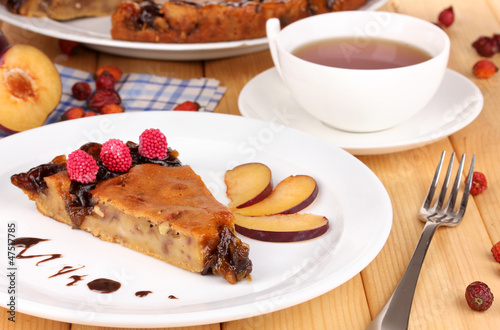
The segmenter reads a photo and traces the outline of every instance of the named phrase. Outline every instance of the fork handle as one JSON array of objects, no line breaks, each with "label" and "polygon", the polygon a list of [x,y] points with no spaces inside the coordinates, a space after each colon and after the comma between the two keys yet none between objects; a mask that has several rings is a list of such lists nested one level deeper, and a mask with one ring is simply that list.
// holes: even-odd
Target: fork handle
[{"label": "fork handle", "polygon": [[372,321],[367,328],[367,330],[384,329],[384,330],[401,329],[407,329],[414,293],[422,265],[433,235],[440,224],[429,221],[427,221],[413,255],[404,274],[395,290],[389,300],[376,317]]}]

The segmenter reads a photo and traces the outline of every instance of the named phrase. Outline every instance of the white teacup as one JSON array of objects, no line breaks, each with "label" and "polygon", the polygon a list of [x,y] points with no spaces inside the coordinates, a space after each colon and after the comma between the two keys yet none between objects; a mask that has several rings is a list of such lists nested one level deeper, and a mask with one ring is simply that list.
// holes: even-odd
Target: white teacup
[{"label": "white teacup", "polygon": [[[408,119],[424,108],[435,94],[442,81],[448,62],[450,42],[445,32],[434,24],[414,17],[394,13],[367,11],[347,11],[317,15],[294,22],[281,30],[279,20],[274,18],[267,21],[267,35],[273,61],[283,81],[295,99],[306,111],[326,124],[338,129],[354,132],[370,132],[382,130],[395,126]],[[432,58],[421,63],[392,69],[343,69],[316,64],[299,58],[291,53],[307,43],[339,37],[337,38],[354,38],[359,41],[360,47],[372,38],[385,39],[408,44],[427,52]]]}]

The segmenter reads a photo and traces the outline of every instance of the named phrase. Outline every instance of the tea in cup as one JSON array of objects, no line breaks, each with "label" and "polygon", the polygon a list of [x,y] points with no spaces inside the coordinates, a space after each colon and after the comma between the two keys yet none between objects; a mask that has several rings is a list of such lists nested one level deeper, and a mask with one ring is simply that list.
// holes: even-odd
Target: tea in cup
[{"label": "tea in cup", "polygon": [[445,32],[434,24],[411,16],[386,12],[360,11],[347,11],[317,15],[297,21],[281,29],[279,19],[268,19],[266,28],[269,45],[274,64],[284,83],[293,97],[302,108],[327,125],[339,129],[352,132],[370,132],[382,130],[395,126],[409,119],[422,109],[432,99],[440,85],[445,73],[449,57],[450,41]]}]

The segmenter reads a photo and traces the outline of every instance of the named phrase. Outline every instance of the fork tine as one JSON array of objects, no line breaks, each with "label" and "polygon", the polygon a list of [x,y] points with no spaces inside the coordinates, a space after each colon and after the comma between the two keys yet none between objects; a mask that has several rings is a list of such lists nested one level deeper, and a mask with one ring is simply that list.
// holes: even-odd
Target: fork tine
[{"label": "fork tine", "polygon": [[455,205],[459,189],[460,186],[462,173],[465,159],[465,154],[462,154],[462,155],[455,179],[452,190],[450,194],[450,197],[447,204],[447,211],[453,212]]},{"label": "fork tine", "polygon": [[440,195],[437,202],[436,209],[437,211],[442,210],[442,206],[443,206],[450,179],[454,161],[455,156],[455,152],[453,152],[450,158],[450,159],[447,171],[444,182],[443,182],[441,190]]},{"label": "fork tine", "polygon": [[443,150],[437,167],[432,181],[429,187],[427,195],[422,206],[423,209],[427,209],[430,207],[437,185],[445,154],[445,151]]},{"label": "fork tine", "polygon": [[461,218],[464,215],[467,205],[470,193],[470,191],[472,183],[472,179],[474,170],[475,160],[475,155],[473,155],[472,158],[470,167],[469,171],[465,185],[464,193],[462,197],[462,198],[458,212],[458,214]]}]

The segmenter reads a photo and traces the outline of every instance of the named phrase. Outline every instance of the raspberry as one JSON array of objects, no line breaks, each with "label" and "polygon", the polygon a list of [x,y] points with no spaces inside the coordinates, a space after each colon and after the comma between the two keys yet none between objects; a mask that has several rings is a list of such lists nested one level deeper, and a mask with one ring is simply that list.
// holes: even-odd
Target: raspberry
[{"label": "raspberry", "polygon": [[439,14],[438,19],[439,23],[445,27],[448,27],[453,23],[454,19],[454,12],[452,7],[450,5],[450,7],[445,9]]},{"label": "raspberry", "polygon": [[200,105],[196,102],[188,101],[186,101],[182,103],[177,105],[176,106],[173,110],[176,111],[197,111],[200,109]]},{"label": "raspberry", "polygon": [[85,111],[83,108],[79,107],[74,107],[65,111],[65,113],[61,116],[61,120],[69,120],[81,118],[85,116]]},{"label": "raspberry", "polygon": [[89,183],[95,180],[99,168],[97,163],[91,155],[82,150],[79,149],[69,154],[66,165],[69,176],[71,180],[76,181],[82,183]]},{"label": "raspberry", "polygon": [[[480,172],[473,172],[472,183],[470,191],[470,194],[475,195],[476,195],[483,192],[483,191],[487,189],[487,183],[486,178],[484,174]],[[466,181],[468,177],[469,176],[467,176]]]},{"label": "raspberry", "polygon": [[484,79],[490,78],[492,76],[498,71],[498,67],[492,62],[488,60],[481,60],[477,62],[476,62],[474,66],[473,67],[473,73],[477,78]]},{"label": "raspberry", "polygon": [[495,53],[499,52],[499,48],[500,46],[495,39],[490,37],[482,36],[483,37],[479,37],[476,41],[474,41],[472,45],[476,50],[478,54],[484,57],[490,57],[494,55]]},{"label": "raspberry", "polygon": [[500,241],[493,245],[493,246],[491,250],[493,256],[496,261],[500,262]]},{"label": "raspberry", "polygon": [[78,100],[84,100],[88,98],[91,95],[92,91],[90,85],[87,83],[82,81],[75,83],[72,87],[72,93],[74,97]]},{"label": "raspberry", "polygon": [[141,156],[152,159],[164,159],[167,155],[167,146],[168,148],[167,140],[164,134],[158,129],[147,129],[140,135],[139,140],[139,152]]},{"label": "raspberry", "polygon": [[124,112],[124,110],[120,105],[114,104],[108,104],[103,107],[100,112],[101,114],[105,114],[120,113]]},{"label": "raspberry", "polygon": [[105,72],[97,77],[96,80],[96,89],[99,90],[105,89],[106,90],[114,90],[115,88],[115,84],[116,80],[115,79],[112,75],[107,72]]},{"label": "raspberry", "polygon": [[107,66],[103,66],[97,69],[96,74],[98,76],[99,76],[106,72],[114,77],[115,81],[119,81],[121,79],[122,75],[122,71],[118,68],[114,66],[113,66],[105,65]]},{"label": "raspberry", "polygon": [[119,95],[116,91],[112,90],[98,90],[92,94],[88,101],[88,105],[89,109],[100,112],[103,107],[108,104],[121,104],[121,99]]},{"label": "raspberry", "polygon": [[131,166],[132,162],[132,158],[130,152],[130,150],[125,143],[120,140],[116,139],[110,139],[102,145],[100,153],[100,157],[103,163],[110,171],[117,172],[125,172],[129,170]]},{"label": "raspberry", "polygon": [[484,311],[488,309],[493,304],[494,297],[490,289],[484,282],[477,281],[468,285],[466,289],[465,296],[467,302],[470,308],[477,311]]}]

